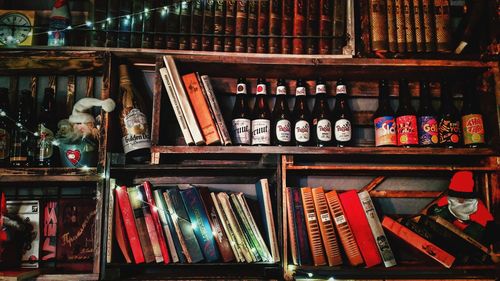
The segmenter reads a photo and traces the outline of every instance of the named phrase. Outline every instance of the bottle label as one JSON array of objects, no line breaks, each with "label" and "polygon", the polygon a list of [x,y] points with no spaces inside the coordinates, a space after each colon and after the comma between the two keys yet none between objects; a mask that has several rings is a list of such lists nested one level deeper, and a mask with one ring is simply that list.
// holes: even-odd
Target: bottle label
[{"label": "bottle label", "polygon": [[296,90],[296,96],[304,96],[306,95],[306,91],[305,87],[297,87]]},{"label": "bottle label", "polygon": [[439,123],[438,131],[439,133],[439,143],[444,144],[458,144],[460,141],[460,122],[458,121],[453,122],[450,120],[446,118],[442,118]]},{"label": "bottle label", "polygon": [[317,140],[327,142],[331,141],[332,137],[332,128],[330,120],[326,119],[320,119],[317,124],[316,131]]},{"label": "bottle label", "polygon": [[37,145],[37,151],[34,153],[37,153],[37,160],[42,162],[52,157],[53,153],[53,145],[52,143],[54,139],[54,135],[52,131],[44,126],[43,124],[40,124],[39,133],[39,137]]},{"label": "bottle label", "polygon": [[438,142],[438,126],[436,118],[433,116],[420,116],[418,117],[419,139],[419,144],[422,145],[428,145],[437,144]]},{"label": "bottle label", "polygon": [[482,116],[481,114],[469,114],[462,117],[463,136],[465,145],[473,144],[477,144],[484,143],[484,128]]},{"label": "bottle label", "polygon": [[264,95],[266,94],[266,85],[264,84],[259,84],[258,83],[257,88],[256,94],[259,95],[261,94]]},{"label": "bottle label", "polygon": [[397,145],[397,140],[395,120],[393,116],[383,116],[375,118],[374,122],[375,130],[375,146],[393,145]]},{"label": "bottle label", "polygon": [[278,86],[277,88],[276,95],[286,95],[286,87],[284,86]]},{"label": "bottle label", "polygon": [[417,145],[418,143],[417,119],[415,115],[403,115],[405,116],[400,116],[396,118],[397,127],[398,145]]},{"label": "bottle label", "polygon": [[335,122],[335,140],[337,141],[346,142],[351,140],[352,132],[351,122],[349,120],[345,119],[340,119]]},{"label": "bottle label", "polygon": [[8,158],[9,157],[10,143],[10,135],[8,131],[4,129],[0,129],[0,160],[4,160]]},{"label": "bottle label", "polygon": [[326,93],[326,86],[323,84],[319,84],[317,85],[316,86],[316,94],[321,93]]},{"label": "bottle label", "polygon": [[237,144],[241,144],[250,145],[251,143],[250,133],[251,121],[248,119],[242,118],[232,119],[232,123],[233,139],[236,145]]},{"label": "bottle label", "polygon": [[336,88],[336,94],[347,94],[346,85],[337,85]]},{"label": "bottle label", "polygon": [[146,117],[138,108],[133,108],[124,118],[124,123],[126,128],[127,134],[123,136],[122,141],[125,154],[139,149],[149,148],[151,147],[151,143],[149,130]]},{"label": "bottle label", "polygon": [[310,139],[310,123],[304,120],[300,120],[295,123],[294,133],[295,131],[295,140],[298,142],[308,142]]},{"label": "bottle label", "polygon": [[238,84],[237,83],[237,87],[236,94],[246,94],[247,92],[246,88],[246,84],[242,83]]},{"label": "bottle label", "polygon": [[254,119],[256,120],[252,120],[251,124],[252,128],[252,145],[270,145],[270,120],[266,119]]},{"label": "bottle label", "polygon": [[283,142],[290,142],[291,140],[291,122],[288,120],[284,119],[277,121],[275,131],[276,129],[276,137],[278,141]]}]

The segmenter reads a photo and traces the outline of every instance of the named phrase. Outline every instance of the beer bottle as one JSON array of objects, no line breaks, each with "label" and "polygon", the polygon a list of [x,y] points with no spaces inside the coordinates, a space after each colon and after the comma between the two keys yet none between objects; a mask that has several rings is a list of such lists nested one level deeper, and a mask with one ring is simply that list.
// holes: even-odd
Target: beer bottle
[{"label": "beer bottle", "polygon": [[305,146],[310,144],[311,115],[306,102],[306,85],[304,81],[299,78],[296,83],[296,98],[294,106],[293,113],[294,141],[297,146]]},{"label": "beer bottle", "polygon": [[470,147],[478,147],[484,145],[485,141],[484,137],[485,133],[483,121],[483,117],[480,111],[479,104],[479,97],[475,95],[476,91],[474,81],[469,81],[466,93],[464,95],[464,102],[462,110],[462,118],[461,116],[464,145]]},{"label": "beer bottle", "polygon": [[457,108],[454,106],[449,85],[447,81],[441,81],[441,102],[440,115],[438,129],[439,139],[439,143],[444,146],[450,148],[457,147],[460,143],[460,114]]},{"label": "beer bottle", "polygon": [[401,79],[399,83],[399,103],[398,108],[396,112],[396,122],[397,128],[398,146],[403,146],[408,147],[418,145],[418,133],[416,112],[411,104],[411,97],[408,86],[408,83],[406,79]]},{"label": "beer bottle", "polygon": [[151,146],[150,131],[147,121],[147,118],[144,112],[145,106],[133,86],[128,73],[127,65],[123,64],[119,66],[119,72],[120,78],[119,80],[121,96],[121,102],[118,104],[121,105],[120,114],[120,120],[122,135],[122,142],[124,151],[126,155],[126,162],[131,163],[146,163],[150,157],[150,150]]},{"label": "beer bottle", "polygon": [[336,100],[333,112],[333,119],[334,125],[333,127],[336,145],[339,147],[349,146],[352,141],[352,115],[351,110],[348,104],[348,97],[346,84],[342,79],[338,79],[336,87]]},{"label": "beer bottle", "polygon": [[278,79],[276,93],[276,100],[272,114],[273,116],[273,140],[275,145],[283,146],[290,145],[291,141],[291,125],[290,112],[286,98],[286,87],[284,79]]},{"label": "beer bottle", "polygon": [[55,148],[53,145],[55,131],[57,126],[55,118],[55,94],[52,88],[49,87],[45,89],[37,129],[36,147],[34,153],[34,166],[52,166],[54,161],[55,155],[57,155],[54,150]]},{"label": "beer bottle", "polygon": [[375,142],[375,146],[397,146],[397,139],[395,119],[395,114],[393,109],[390,104],[389,95],[388,85],[386,80],[379,80],[379,92],[378,107],[374,114]]},{"label": "beer bottle", "polygon": [[313,134],[316,146],[320,147],[327,146],[331,145],[332,135],[331,114],[328,103],[326,97],[326,85],[322,78],[319,78],[316,82],[316,91],[315,104],[313,108]]},{"label": "beer bottle", "polygon": [[432,146],[438,144],[438,126],[436,116],[436,112],[432,106],[431,101],[430,86],[428,81],[420,81],[420,102],[418,112],[418,123],[419,145],[424,146]]},{"label": "beer bottle", "polygon": [[7,117],[10,113],[9,106],[8,88],[0,88],[0,108],[1,112],[0,113],[0,167],[8,166],[9,162],[10,149],[11,133],[11,127]]},{"label": "beer bottle", "polygon": [[26,167],[30,165],[33,148],[29,146],[32,144],[32,138],[28,129],[31,124],[31,115],[33,100],[32,102],[31,92],[27,90],[22,90],[18,98],[18,110],[16,118],[16,125],[18,126],[13,129],[11,146],[10,159],[11,166],[18,167]]},{"label": "beer bottle", "polygon": [[259,78],[257,81],[256,95],[257,95],[253,111],[251,124],[252,132],[252,145],[271,145],[271,138],[271,115],[265,98],[267,93],[266,86],[266,82],[263,78]]},{"label": "beer bottle", "polygon": [[237,84],[236,94],[236,98],[233,109],[232,114],[232,123],[231,121],[233,143],[236,145],[251,145],[251,123],[249,110],[246,98],[247,93],[246,82],[246,78],[239,78]]}]

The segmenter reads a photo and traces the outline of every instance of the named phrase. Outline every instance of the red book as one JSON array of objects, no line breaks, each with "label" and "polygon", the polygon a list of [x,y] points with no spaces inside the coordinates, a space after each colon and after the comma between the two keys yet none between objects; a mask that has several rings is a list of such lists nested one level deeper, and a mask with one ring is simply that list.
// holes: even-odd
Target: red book
[{"label": "red book", "polygon": [[150,207],[151,214],[156,231],[158,235],[158,239],[160,248],[163,258],[163,262],[166,264],[170,263],[170,257],[168,251],[165,237],[163,233],[162,227],[159,216],[158,211],[156,207],[155,201],[153,199],[150,182],[146,181],[143,185],[147,200]]},{"label": "red book", "polygon": [[248,1],[248,12],[247,29],[247,33],[250,37],[247,38],[247,52],[250,53],[255,53],[256,51],[256,38],[254,37],[257,33],[257,22],[258,6],[258,2],[256,1]]},{"label": "red book", "polygon": [[247,16],[248,12],[247,10],[248,8],[247,1],[243,0],[238,0],[237,2],[236,13],[236,17],[235,36],[236,34],[235,43],[235,51],[238,52],[246,52],[246,41],[247,39],[243,37],[240,36],[245,35],[246,35],[247,29]]},{"label": "red book", "polygon": [[257,23],[257,32],[258,38],[257,36],[256,51],[258,53],[267,53],[268,49],[268,41],[267,34],[268,36],[269,16],[269,0],[259,0],[258,4]]},{"label": "red book", "polygon": [[116,197],[118,201],[129,242],[131,247],[134,258],[136,264],[144,263],[144,257],[141,246],[136,226],[132,208],[128,196],[127,190],[126,186],[116,187]]},{"label": "red book", "polygon": [[318,44],[318,39],[314,36],[318,36],[319,32],[318,27],[318,16],[319,0],[307,0],[306,33],[307,37],[306,42],[306,54],[317,54]]},{"label": "red book", "polygon": [[367,267],[371,267],[381,263],[382,261],[379,252],[366,216],[356,191],[354,189],[340,194],[339,197],[345,213],[345,215],[353,233]]},{"label": "red book", "polygon": [[56,257],[57,223],[58,223],[57,215],[58,211],[58,201],[45,201],[43,220],[43,228],[42,243],[40,251],[40,260],[45,261],[54,260]]},{"label": "red book", "polygon": [[235,49],[235,37],[236,17],[236,13],[237,5],[236,0],[226,0],[225,3],[226,3],[225,26],[225,30],[224,51],[227,52],[233,52]]},{"label": "red book", "polygon": [[[127,242],[127,236],[125,227],[118,200],[115,200],[114,209],[114,219],[115,217],[114,232],[116,241],[127,263],[132,263],[132,251],[130,246]],[[116,195],[116,188],[115,193]]]},{"label": "red book", "polygon": [[320,0],[320,4],[319,8],[320,14],[319,31],[320,35],[319,44],[319,54],[331,54],[331,46],[332,40],[328,37],[332,35],[332,10],[331,1],[327,0]]},{"label": "red book", "polygon": [[270,5],[269,10],[270,11],[269,18],[269,35],[272,35],[269,39],[269,53],[274,54],[281,53],[281,45],[280,47],[281,40],[278,36],[280,35],[281,29],[281,19],[282,13],[281,8],[281,0],[269,0]]},{"label": "red book", "polygon": [[293,33],[293,1],[287,0],[283,0],[282,5],[282,20],[281,33],[283,37],[281,44],[281,54],[290,54],[292,51],[292,42],[291,38],[287,38],[286,36],[291,36]]},{"label": "red book", "polygon": [[305,27],[306,1],[302,0],[294,0],[294,12],[293,35],[293,54],[304,54],[304,44],[302,36],[304,36],[305,32]]}]

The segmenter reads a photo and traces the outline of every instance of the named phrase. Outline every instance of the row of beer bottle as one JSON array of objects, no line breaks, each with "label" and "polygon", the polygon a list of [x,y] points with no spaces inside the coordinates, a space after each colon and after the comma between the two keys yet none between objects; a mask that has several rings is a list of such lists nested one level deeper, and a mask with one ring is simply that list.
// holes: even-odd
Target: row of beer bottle
[{"label": "row of beer bottle", "polygon": [[316,81],[315,94],[315,102],[312,114],[307,105],[306,98],[307,86],[305,81],[298,79],[296,83],[294,111],[290,111],[286,98],[287,90],[285,79],[278,79],[276,91],[276,100],[272,113],[266,101],[267,87],[266,81],[261,77],[257,81],[255,105],[251,114],[246,97],[247,91],[247,84],[245,78],[239,78],[237,86],[236,99],[233,109],[231,123],[232,138],[235,145],[274,145],[285,146],[289,145],[306,146],[314,145],[323,147],[332,145],[343,146],[351,145],[352,139],[352,114],[347,101],[347,88],[342,79],[337,81],[336,90],[336,101],[333,114],[330,110],[326,98],[326,85],[321,78]]},{"label": "row of beer bottle", "polygon": [[411,97],[406,79],[401,79],[399,83],[399,104],[395,113],[389,102],[389,92],[386,80],[379,81],[379,104],[374,116],[375,140],[376,146],[442,146],[451,148],[463,145],[470,147],[477,147],[485,144],[483,119],[479,107],[479,99],[473,96],[475,92],[475,85],[471,80],[468,84],[464,98],[463,108],[461,113],[453,103],[450,86],[447,81],[441,81],[441,102],[439,113],[435,111],[431,103],[430,85],[428,81],[420,81],[420,102],[418,112],[411,106]]}]

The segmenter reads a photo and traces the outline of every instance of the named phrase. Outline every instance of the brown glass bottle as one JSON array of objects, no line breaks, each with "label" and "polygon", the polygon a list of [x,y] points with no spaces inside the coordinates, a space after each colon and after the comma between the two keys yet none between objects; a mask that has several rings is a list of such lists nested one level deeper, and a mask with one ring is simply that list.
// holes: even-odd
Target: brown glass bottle
[{"label": "brown glass bottle", "polygon": [[252,131],[252,145],[271,145],[271,116],[269,108],[266,101],[267,89],[266,81],[262,78],[258,78],[257,82],[256,93],[257,97],[256,98],[254,109],[253,109],[251,125]]},{"label": "brown glass bottle", "polygon": [[296,97],[293,112],[293,117],[294,139],[295,145],[300,146],[305,146],[310,145],[311,141],[311,116],[306,100],[306,83],[302,79],[298,79],[296,83],[296,91],[295,95]]},{"label": "brown glass bottle", "polygon": [[57,123],[55,109],[55,94],[53,88],[46,88],[44,92],[43,102],[42,102],[37,129],[36,144],[34,152],[35,157],[33,158],[34,166],[53,166],[55,163],[55,159],[57,154],[55,150],[57,148],[53,144]]},{"label": "brown glass bottle", "polygon": [[464,94],[464,102],[461,116],[463,139],[464,145],[468,147],[477,147],[484,146],[485,142],[485,130],[483,120],[483,116],[481,113],[479,102],[480,102],[479,98],[476,94],[476,90],[474,81],[472,80],[468,82],[466,91]]},{"label": "brown glass bottle", "polygon": [[313,117],[312,121],[313,127],[313,132],[312,132],[315,143],[318,147],[330,146],[332,142],[332,135],[331,112],[327,101],[326,94],[326,85],[323,79],[319,78],[316,82],[315,100],[315,104],[313,108]]},{"label": "brown glass bottle", "polygon": [[350,107],[348,103],[348,99],[347,86],[343,79],[338,79],[336,86],[336,100],[333,112],[332,121],[333,119],[333,132],[335,144],[339,147],[350,146],[352,142],[353,129],[352,128],[352,113]]},{"label": "brown glass bottle", "polygon": [[273,144],[280,146],[285,146],[290,145],[292,141],[291,124],[290,112],[287,100],[286,99],[286,90],[287,92],[285,81],[284,79],[278,79],[277,83],[276,96],[276,100],[272,114],[273,118]]},{"label": "brown glass bottle", "polygon": [[458,110],[453,103],[451,94],[451,90],[448,81],[441,81],[441,106],[439,111],[440,115],[438,128],[439,138],[439,144],[445,147],[451,148],[460,146],[461,141],[460,128],[461,130],[460,121],[460,114]]},{"label": "brown glass bottle", "polygon": [[375,143],[375,146],[397,146],[397,141],[395,115],[394,111],[390,104],[389,95],[388,85],[386,80],[379,80],[379,92],[378,107],[374,114]]},{"label": "brown glass bottle", "polygon": [[0,167],[4,167],[9,165],[10,146],[11,138],[11,122],[9,122],[7,116],[10,116],[8,90],[7,88],[0,88],[0,111],[1,109],[0,116]]},{"label": "brown glass bottle", "polygon": [[10,165],[16,167],[24,167],[29,166],[32,162],[32,153],[33,149],[32,137],[29,131],[29,128],[31,124],[31,115],[33,100],[32,102],[31,92],[27,90],[22,90],[18,98],[18,110],[16,118],[16,127],[12,129],[12,136],[10,158]]},{"label": "brown glass bottle", "polygon": [[247,99],[247,83],[245,78],[239,78],[237,83],[236,98],[233,108],[231,126],[232,138],[234,145],[251,145],[251,118],[248,106]]},{"label": "brown glass bottle", "polygon": [[438,144],[438,125],[435,111],[432,105],[431,101],[430,86],[428,81],[420,81],[420,99],[419,108],[417,113],[418,117],[418,124],[419,146],[433,146]]},{"label": "brown glass bottle", "polygon": [[418,145],[418,132],[416,111],[411,104],[411,97],[410,92],[408,86],[408,81],[405,79],[401,79],[399,82],[399,103],[398,108],[396,112],[396,122],[397,128],[398,146],[409,147]]}]

